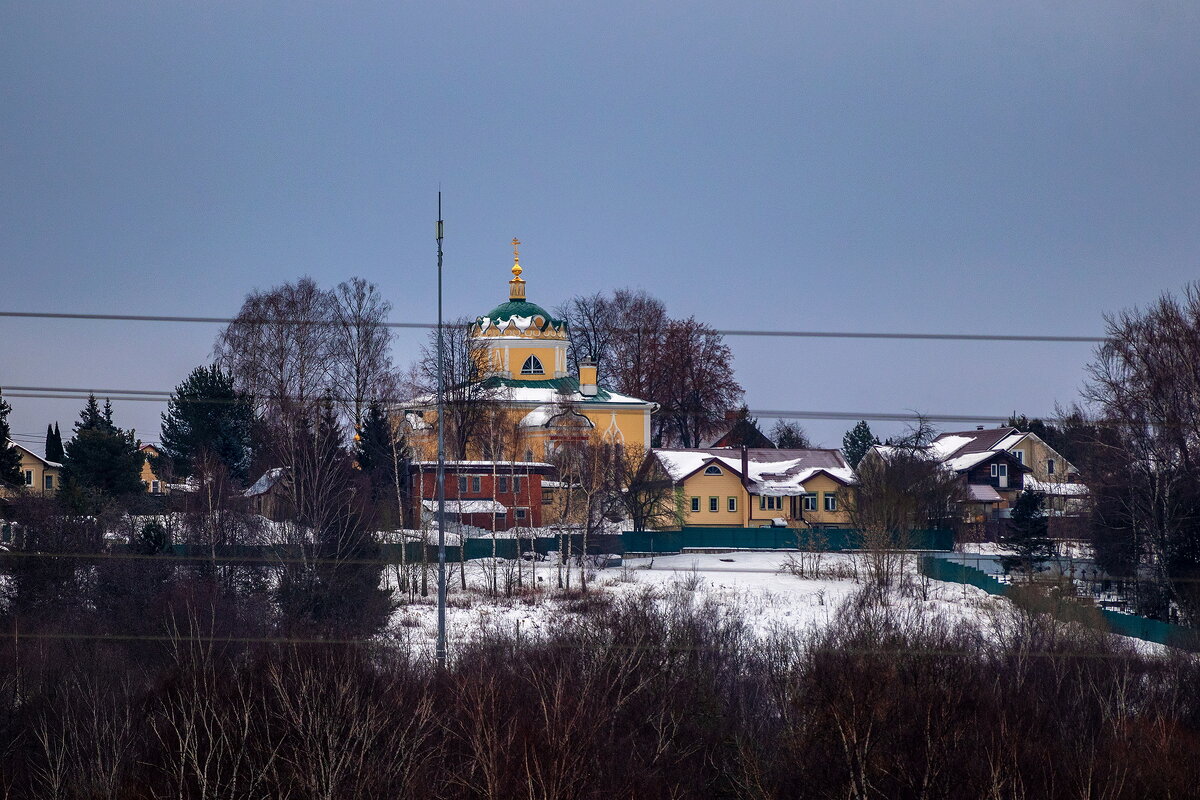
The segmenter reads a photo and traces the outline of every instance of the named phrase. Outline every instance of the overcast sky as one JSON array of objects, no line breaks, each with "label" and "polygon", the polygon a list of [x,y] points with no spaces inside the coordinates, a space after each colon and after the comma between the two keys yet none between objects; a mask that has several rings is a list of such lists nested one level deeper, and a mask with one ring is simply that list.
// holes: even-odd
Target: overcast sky
[{"label": "overcast sky", "polygon": [[[1147,302],[1200,276],[1200,5],[1193,2],[663,3],[461,2],[41,2],[0,4],[0,310],[230,316],[248,291],[309,275],[327,287],[356,274],[377,283],[402,322],[434,320],[436,192],[445,192],[447,316],[478,315],[506,298],[512,236],[520,237],[530,300],[552,307],[572,295],[633,286],[655,294],[678,316],[694,315],[719,328],[1099,335],[1104,313]],[[1090,345],[737,338],[729,340],[752,409],[1046,414],[1077,397]],[[216,325],[0,319],[0,385],[169,390],[210,354]],[[82,402],[14,398],[13,431],[38,436],[56,419],[67,433]],[[118,401],[117,422],[154,442],[161,406]],[[849,421],[804,422],[816,440],[837,447]],[[420,335],[407,333],[396,340],[395,360],[412,361]]]}]

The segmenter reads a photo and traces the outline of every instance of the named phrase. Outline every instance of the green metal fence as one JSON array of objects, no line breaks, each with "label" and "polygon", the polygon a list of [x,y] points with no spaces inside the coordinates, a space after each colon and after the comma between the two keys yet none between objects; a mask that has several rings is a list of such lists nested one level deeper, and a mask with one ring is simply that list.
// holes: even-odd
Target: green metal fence
[{"label": "green metal fence", "polygon": [[[827,551],[859,549],[862,545],[862,532],[851,529],[800,530],[788,528],[752,528],[685,527],[674,531],[657,531],[623,532],[622,537],[625,552],[652,553],[677,553],[686,548],[700,548],[742,550],[793,549],[799,548]],[[932,550],[950,550],[953,546],[953,532],[947,529],[913,530],[905,541],[896,544],[907,549]]]},{"label": "green metal fence", "polygon": [[[1194,651],[1200,651],[1200,631],[1170,623],[1104,609],[1089,609],[1089,615],[1100,621],[1109,632],[1159,644]],[[921,573],[936,580],[963,583],[977,587],[993,595],[1011,596],[1012,586],[1001,582],[977,568],[936,556],[925,556],[918,560],[918,567]],[[1072,614],[1071,621],[1084,622],[1087,618]]]}]

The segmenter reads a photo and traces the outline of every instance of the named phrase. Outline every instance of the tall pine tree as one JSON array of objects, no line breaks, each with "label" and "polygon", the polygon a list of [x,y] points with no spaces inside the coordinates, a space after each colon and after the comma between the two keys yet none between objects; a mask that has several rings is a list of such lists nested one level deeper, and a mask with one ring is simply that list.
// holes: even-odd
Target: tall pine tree
[{"label": "tall pine tree", "polygon": [[105,498],[127,498],[145,490],[140,476],[144,458],[133,432],[120,429],[113,423],[111,403],[107,401],[102,412],[94,396],[90,396],[75,425],[74,436],[65,448],[63,486],[65,494],[81,509],[94,504],[90,501]]},{"label": "tall pine tree", "polygon": [[8,416],[11,411],[11,407],[0,394],[0,486],[6,486],[12,488],[24,486],[23,474],[21,468],[21,453],[17,448],[10,445],[11,435]]},{"label": "tall pine tree", "polygon": [[843,437],[843,452],[848,462],[852,468],[857,468],[858,464],[873,445],[881,444],[879,439],[873,435],[869,425],[865,420],[861,420],[849,431]]},{"label": "tall pine tree", "polygon": [[197,458],[207,454],[219,459],[234,479],[247,481],[251,459],[251,431],[254,419],[253,406],[249,396],[237,391],[232,377],[216,365],[196,367],[176,388],[168,404],[168,410],[162,415],[161,452],[171,461],[175,475],[184,479],[192,474]]}]

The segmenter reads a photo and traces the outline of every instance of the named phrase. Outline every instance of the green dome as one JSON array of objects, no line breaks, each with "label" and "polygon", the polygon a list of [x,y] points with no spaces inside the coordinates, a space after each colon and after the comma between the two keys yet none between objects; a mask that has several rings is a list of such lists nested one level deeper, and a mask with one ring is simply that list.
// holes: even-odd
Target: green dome
[{"label": "green dome", "polygon": [[545,320],[546,324],[555,327],[565,326],[565,322],[554,317],[544,309],[536,304],[523,300],[511,300],[500,305],[477,319],[477,323],[482,323],[485,319],[494,324],[506,322],[514,317],[520,317],[531,318],[539,316]]}]

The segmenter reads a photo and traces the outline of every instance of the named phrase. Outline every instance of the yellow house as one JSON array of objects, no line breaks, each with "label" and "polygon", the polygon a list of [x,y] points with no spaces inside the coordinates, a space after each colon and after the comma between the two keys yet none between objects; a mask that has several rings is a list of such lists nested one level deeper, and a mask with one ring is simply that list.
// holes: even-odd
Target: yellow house
[{"label": "yellow house", "polygon": [[713,448],[709,449],[656,449],[654,453],[683,497],[684,526],[719,527],[742,527],[783,526],[807,528],[849,528],[849,516],[844,507],[844,493],[854,485],[854,473],[839,450],[818,449]]},{"label": "yellow house", "polygon": [[[9,441],[8,446],[17,449],[21,455],[21,472],[26,492],[42,495],[55,495],[61,487],[63,464],[46,460],[29,449],[19,444]],[[11,491],[7,492],[0,487],[0,494],[14,494]]]},{"label": "yellow house", "polygon": [[161,480],[153,468],[152,459],[158,457],[161,453],[152,445],[147,444],[140,448],[144,458],[140,476],[141,480],[145,487],[146,492],[157,495],[168,493],[167,484]]},{"label": "yellow house", "polygon": [[[486,457],[528,461],[545,461],[566,442],[586,440],[594,434],[632,449],[647,450],[650,439],[650,418],[658,404],[619,394],[597,384],[597,368],[586,362],[580,365],[579,375],[568,375],[568,324],[528,300],[517,248],[518,240],[514,239],[514,261],[508,301],[475,319],[467,332],[488,377],[479,384],[486,392],[486,401],[508,432],[503,455],[493,452],[484,454],[478,444],[469,447],[468,458]],[[436,414],[433,397],[417,397],[403,408],[410,440],[421,459],[436,457]]]}]

